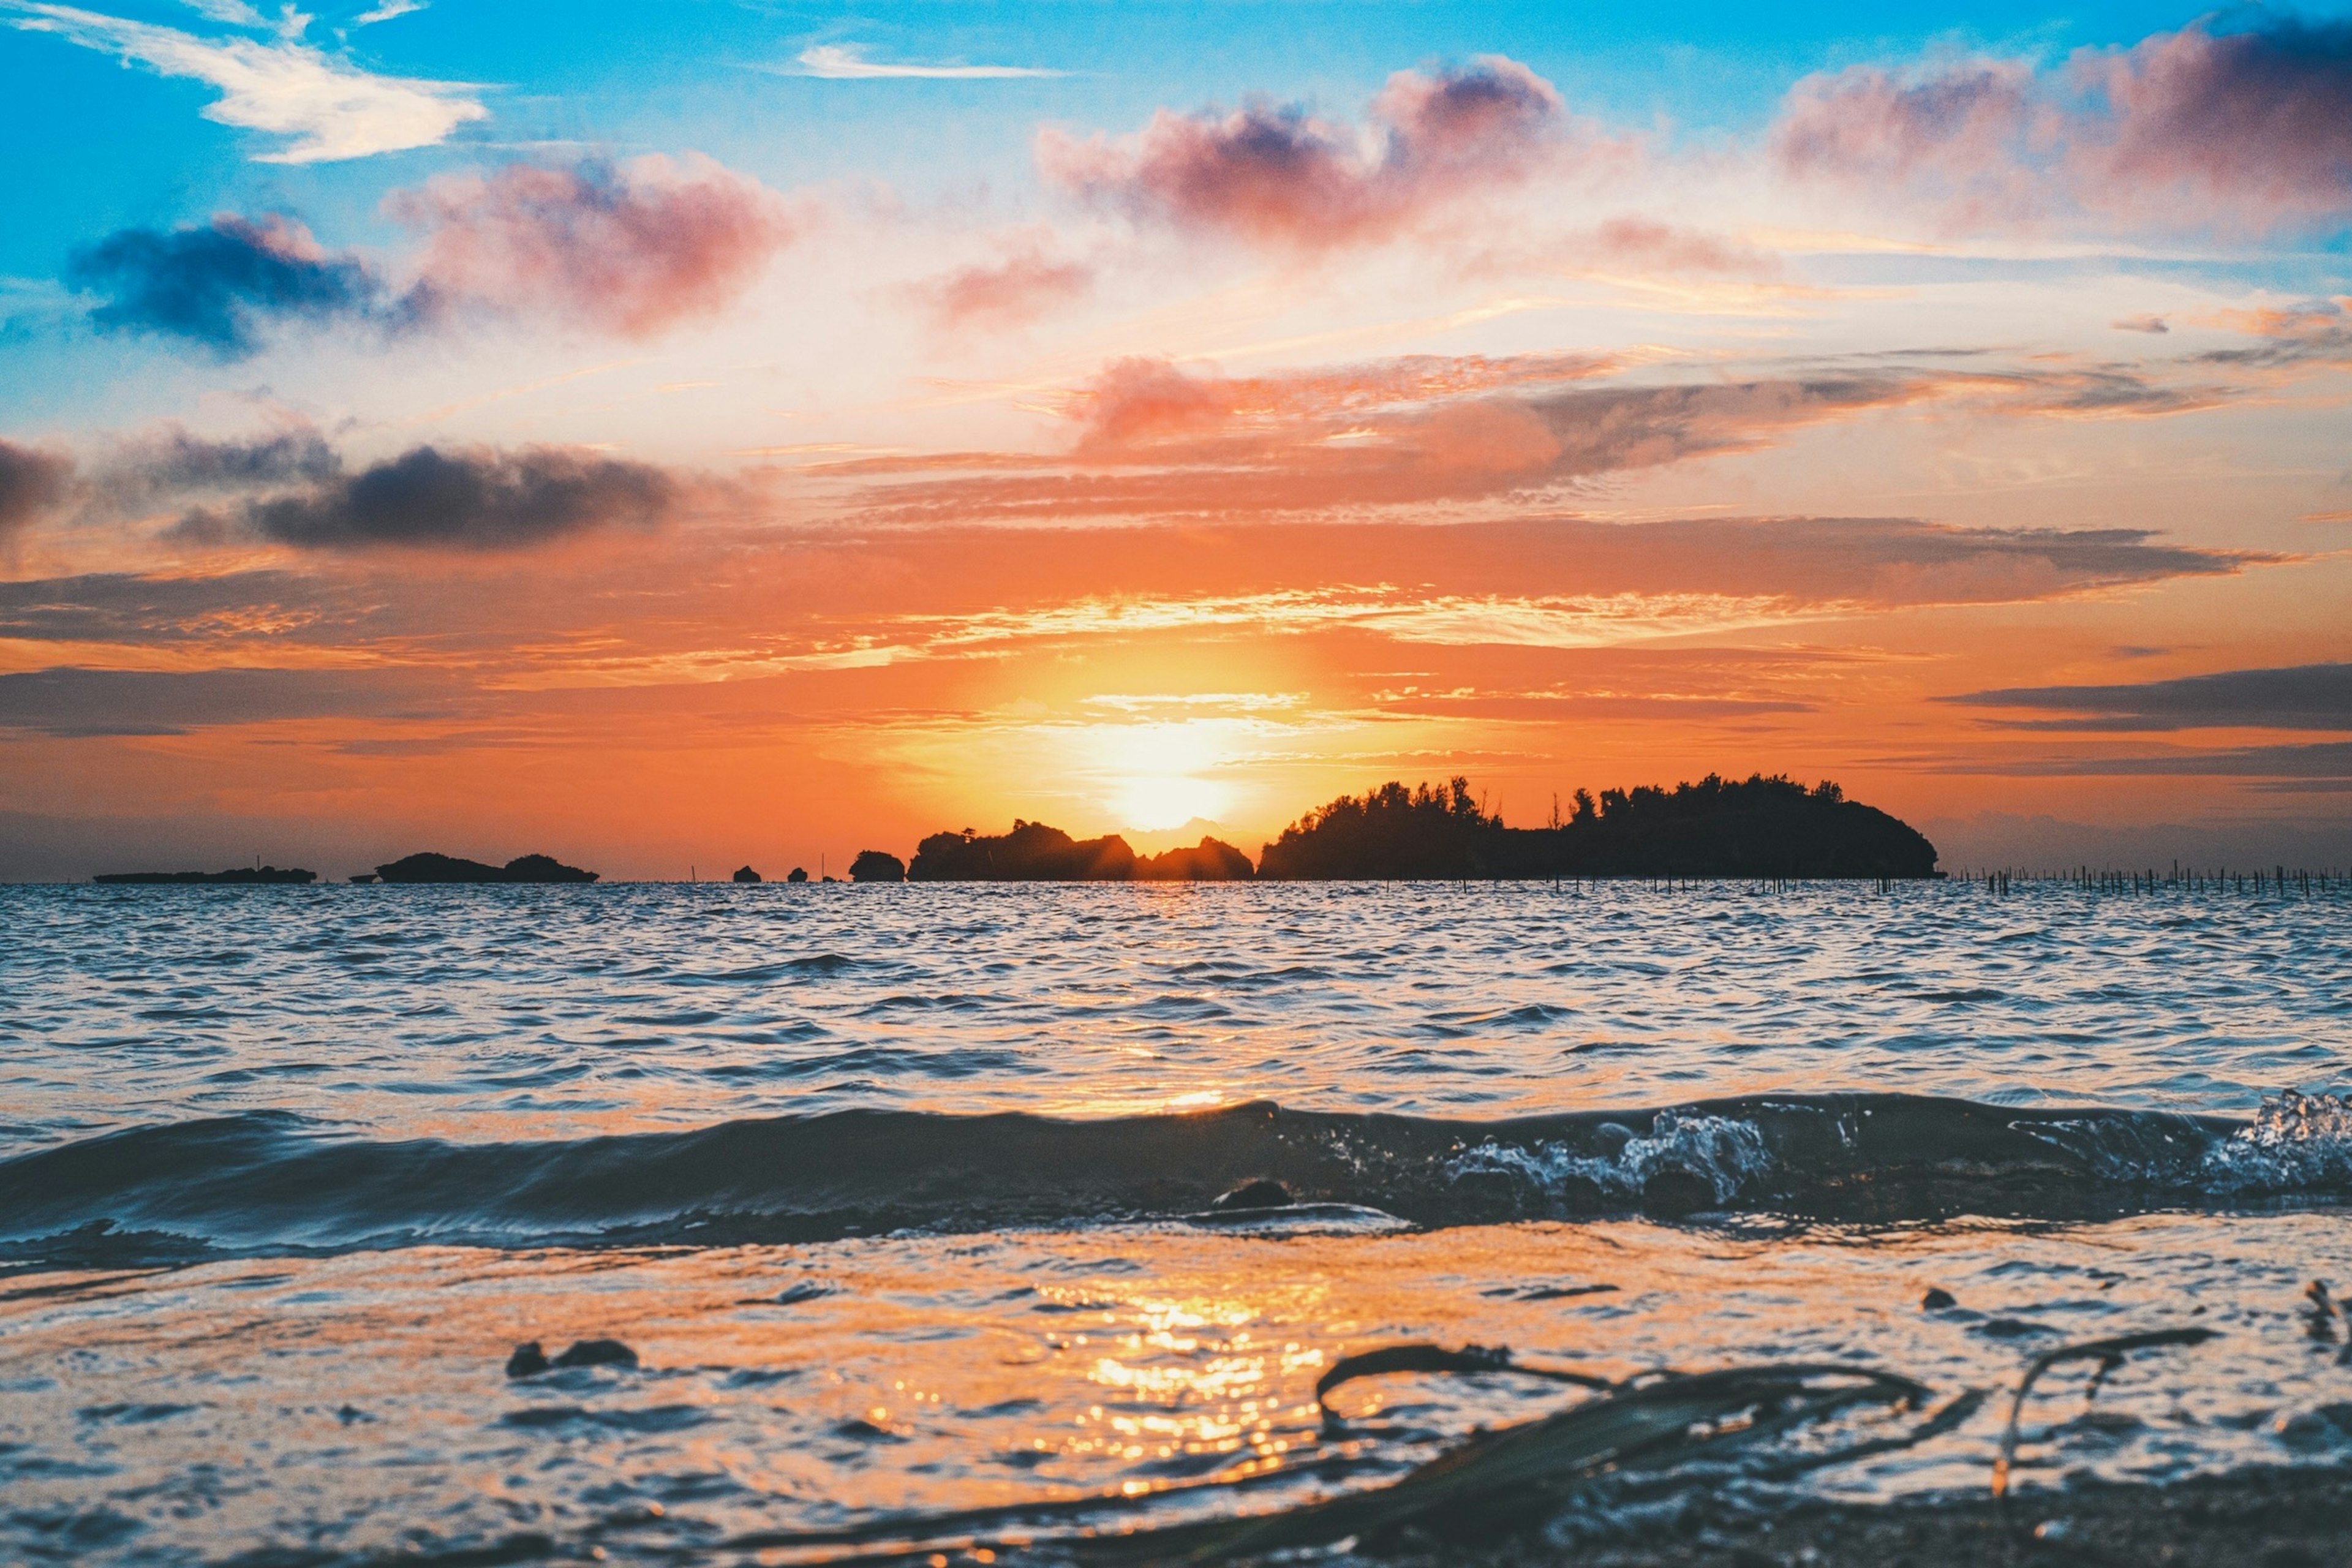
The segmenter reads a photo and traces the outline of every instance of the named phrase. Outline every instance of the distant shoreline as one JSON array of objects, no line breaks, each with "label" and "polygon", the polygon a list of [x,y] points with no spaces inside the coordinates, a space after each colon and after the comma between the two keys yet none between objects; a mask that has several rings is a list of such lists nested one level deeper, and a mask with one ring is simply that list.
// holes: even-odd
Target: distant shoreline
[{"label": "distant shoreline", "polygon": [[[859,852],[847,867],[850,882],[1538,881],[1646,879],[1759,881],[1928,879],[1939,875],[1934,844],[1892,815],[1847,798],[1834,782],[1808,787],[1780,774],[1730,781],[1713,774],[1695,783],[1572,795],[1572,813],[1563,818],[1557,800],[1546,826],[1517,829],[1486,809],[1463,776],[1412,789],[1394,780],[1360,796],[1343,795],[1297,818],[1253,858],[1236,847],[1205,835],[1197,845],[1139,857],[1119,834],[1082,840],[1045,824],[1016,819],[1008,833],[942,832],[922,838],[910,862],[872,847]],[[359,884],[595,884],[601,875],[535,852],[498,866],[427,850],[348,878]],[[258,868],[250,870],[103,873],[92,880],[108,885],[238,885],[311,883],[316,872]],[[768,879],[747,863],[728,880],[755,886]],[[784,881],[807,885],[810,874],[796,866]]]}]

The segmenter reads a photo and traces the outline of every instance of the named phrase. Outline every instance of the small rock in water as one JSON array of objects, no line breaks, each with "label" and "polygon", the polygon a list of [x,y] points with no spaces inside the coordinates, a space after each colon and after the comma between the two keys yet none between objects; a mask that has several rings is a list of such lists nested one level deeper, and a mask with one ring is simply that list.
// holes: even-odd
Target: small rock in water
[{"label": "small rock in water", "polygon": [[1216,1212],[1225,1212],[1292,1206],[1294,1200],[1288,1189],[1279,1182],[1269,1179],[1257,1179],[1246,1183],[1217,1198],[1211,1207]]},{"label": "small rock in water", "polygon": [[539,1342],[529,1342],[517,1346],[505,1367],[509,1378],[534,1377],[553,1369],[605,1365],[636,1367],[639,1363],[635,1352],[623,1342],[606,1338],[576,1342],[551,1361]]},{"label": "small rock in water", "polygon": [[1940,1288],[1929,1288],[1922,1298],[1921,1310],[1925,1311],[1938,1311],[1952,1309],[1958,1305],[1957,1299],[1949,1292]]}]

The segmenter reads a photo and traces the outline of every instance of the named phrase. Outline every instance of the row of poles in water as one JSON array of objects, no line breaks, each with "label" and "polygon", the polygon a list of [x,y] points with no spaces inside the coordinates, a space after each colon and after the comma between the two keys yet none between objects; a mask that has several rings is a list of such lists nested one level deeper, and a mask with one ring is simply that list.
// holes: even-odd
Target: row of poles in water
[{"label": "row of poles in water", "polygon": [[2085,891],[2143,894],[2168,890],[2250,893],[2256,896],[2308,898],[2343,889],[2348,880],[2343,872],[2332,869],[2316,872],[2275,866],[2267,871],[2259,868],[2237,870],[2184,868],[2176,860],[2168,875],[2157,869],[2122,870],[2079,866],[2070,870],[2044,870],[2037,874],[2006,868],[1962,871],[1961,881],[1981,885],[1996,896],[2011,893],[2014,882],[2068,884]]}]

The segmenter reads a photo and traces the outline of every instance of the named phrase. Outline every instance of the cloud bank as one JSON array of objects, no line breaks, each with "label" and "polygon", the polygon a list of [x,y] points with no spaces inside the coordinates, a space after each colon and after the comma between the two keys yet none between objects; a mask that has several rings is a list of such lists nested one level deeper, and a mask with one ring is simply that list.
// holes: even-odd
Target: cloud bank
[{"label": "cloud bank", "polygon": [[1984,708],[2036,710],[2074,715],[2064,719],[2012,721],[2010,728],[2119,732],[2216,728],[2352,731],[2352,664],[2326,663],[2294,667],[2243,669],[2135,684],[2057,686],[1992,689],[1938,699],[1948,703]]},{"label": "cloud bank", "polygon": [[1970,59],[1906,74],[1867,66],[1807,79],[1793,90],[1770,141],[1780,164],[1791,174],[1877,191],[1897,191],[1939,205],[1953,224],[2036,221],[2078,212],[2136,224],[2256,233],[2339,225],[2352,216],[2352,24],[2268,20],[2246,31],[2217,33],[2201,25],[2149,37],[2128,48],[2080,50],[2053,70],[2020,59]]}]

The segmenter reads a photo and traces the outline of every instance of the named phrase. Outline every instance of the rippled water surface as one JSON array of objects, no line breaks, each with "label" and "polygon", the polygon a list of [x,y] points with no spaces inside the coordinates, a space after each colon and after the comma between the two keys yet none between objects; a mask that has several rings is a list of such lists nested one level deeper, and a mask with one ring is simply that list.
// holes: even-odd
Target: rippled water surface
[{"label": "rippled water surface", "polygon": [[[2351,1288],[2352,899],[1862,885],[1780,890],[1442,887],[0,889],[0,1560],[274,1563],[421,1557],[734,1561],[727,1539],[931,1510],[1264,1478],[1070,1522],[1087,1529],[1276,1506],[1397,1476],[1470,1430],[1555,1409],[1574,1391],[1503,1375],[1367,1381],[1335,1394],[1346,1426],[1319,1422],[1313,1384],[1340,1355],[1398,1339],[1511,1345],[1524,1362],[1607,1374],[1792,1357],[1883,1364],[1951,1394],[2009,1385],[2038,1348],[2156,1326],[2210,1326],[2212,1342],[2133,1360],[2086,1405],[2079,1376],[2054,1377],[2026,1421],[2025,1484],[2352,1458],[2352,1351],[2303,1293],[2314,1277]],[[1761,1509],[1800,1495],[1871,1496],[1983,1486],[1997,1412],[1917,1449],[1736,1489]],[[621,1338],[641,1363],[507,1378],[515,1343]],[[1252,1177],[1280,1180],[1299,1203],[1233,1215],[1213,1200]],[[1642,1513],[1607,1499],[1557,1529],[1637,1528]]]},{"label": "rippled water surface", "polygon": [[389,1136],[552,1138],[859,1106],[1097,1115],[1268,1097],[1292,1107],[1495,1116],[1769,1090],[1874,1089],[1994,1100],[2244,1111],[2284,1087],[2324,1088],[2343,1070],[2352,1005],[2352,897],[2283,900],[2229,894],[2104,895],[2052,888],[1995,899],[1970,886],[1911,885],[1884,895],[1865,882],[1760,894],[1736,883],[1667,893],[1620,883],[1585,891],[1527,886],[886,887],[626,886],[597,889],[0,889],[9,951],[0,961],[0,1136],[17,1148],[130,1123],[280,1109]]}]

